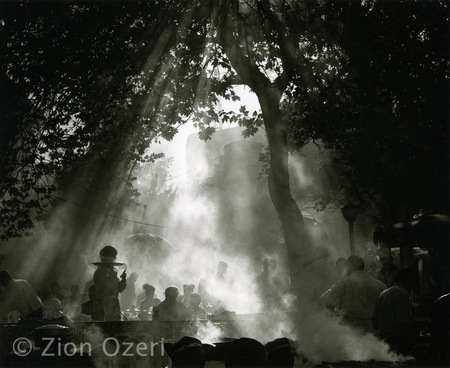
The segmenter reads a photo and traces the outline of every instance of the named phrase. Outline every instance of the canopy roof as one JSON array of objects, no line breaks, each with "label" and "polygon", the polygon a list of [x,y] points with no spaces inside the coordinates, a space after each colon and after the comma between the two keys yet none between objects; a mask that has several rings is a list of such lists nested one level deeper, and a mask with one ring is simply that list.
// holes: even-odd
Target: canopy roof
[{"label": "canopy roof", "polygon": [[413,247],[417,246],[423,248],[432,248],[444,246],[446,247],[450,246],[450,216],[445,214],[428,215],[413,221],[397,223],[376,230],[373,235],[373,240],[376,245],[384,245],[390,247]]}]

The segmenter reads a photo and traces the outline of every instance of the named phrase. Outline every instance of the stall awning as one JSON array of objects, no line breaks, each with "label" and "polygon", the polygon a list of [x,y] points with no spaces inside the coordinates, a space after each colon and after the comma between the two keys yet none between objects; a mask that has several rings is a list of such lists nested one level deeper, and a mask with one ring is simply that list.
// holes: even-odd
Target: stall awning
[{"label": "stall awning", "polygon": [[373,235],[373,240],[376,245],[384,245],[390,247],[411,247],[432,248],[444,246],[450,246],[450,216],[445,214],[428,215],[413,221],[398,223],[376,230]]}]

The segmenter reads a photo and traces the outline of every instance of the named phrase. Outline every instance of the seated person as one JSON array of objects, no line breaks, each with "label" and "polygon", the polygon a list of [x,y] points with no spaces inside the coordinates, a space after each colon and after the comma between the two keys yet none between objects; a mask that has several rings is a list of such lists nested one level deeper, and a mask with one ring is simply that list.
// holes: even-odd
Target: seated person
[{"label": "seated person", "polygon": [[147,284],[143,284],[143,288],[145,292],[145,297],[140,303],[140,308],[139,319],[142,320],[148,320],[149,318],[149,311],[154,307],[158,306],[161,302],[159,299],[154,297],[155,291],[155,290],[154,286]]},{"label": "seated person", "polygon": [[154,307],[160,304],[161,303],[160,299],[156,298],[155,297],[155,287],[149,284],[144,284],[143,287],[145,293],[145,297],[140,303],[140,310],[142,311],[146,311],[150,310],[150,308]]},{"label": "seated person", "polygon": [[192,294],[193,294],[195,287],[195,285],[193,284],[184,284],[183,287],[183,293],[185,294],[177,296],[177,301],[181,302],[182,303],[187,306],[190,304],[190,299]]},{"label": "seated person", "polygon": [[0,305],[0,316],[4,316],[13,311],[17,311],[20,315],[21,320],[37,320],[43,318],[43,304],[41,300],[37,295],[33,287],[25,280],[12,278],[10,274],[6,271],[2,271],[0,274],[0,283],[5,289],[4,297]]},{"label": "seated person", "polygon": [[190,298],[190,305],[187,307],[188,311],[189,319],[203,319],[207,317],[207,314],[205,310],[201,307],[200,306],[201,301],[201,297],[199,294],[193,293]]},{"label": "seated person", "polygon": [[390,287],[382,292],[376,302],[374,313],[372,321],[374,330],[377,335],[384,340],[394,349],[401,353],[407,354],[411,353],[415,342],[415,334],[413,320],[412,305],[410,299],[410,293],[413,286],[411,272],[407,269],[400,269],[395,275],[394,284]]},{"label": "seated person", "polygon": [[62,313],[62,304],[60,300],[53,295],[50,289],[46,289],[42,294],[43,312],[44,318],[52,319],[61,317]]},{"label": "seated person", "polygon": [[176,300],[180,293],[178,288],[174,286],[169,286],[165,291],[165,300],[158,305],[157,308],[159,312],[159,317],[161,321],[181,321],[186,319],[188,315],[187,307],[182,303],[181,303]]}]

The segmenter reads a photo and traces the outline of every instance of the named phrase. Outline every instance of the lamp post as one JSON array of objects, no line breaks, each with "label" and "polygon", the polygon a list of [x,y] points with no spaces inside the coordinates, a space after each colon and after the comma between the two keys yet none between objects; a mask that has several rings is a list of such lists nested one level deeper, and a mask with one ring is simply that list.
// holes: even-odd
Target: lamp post
[{"label": "lamp post", "polygon": [[344,218],[349,224],[349,228],[350,246],[351,255],[355,255],[354,242],[353,227],[353,223],[356,219],[358,216],[359,212],[359,208],[354,205],[350,203],[342,207],[341,210],[342,214]]}]

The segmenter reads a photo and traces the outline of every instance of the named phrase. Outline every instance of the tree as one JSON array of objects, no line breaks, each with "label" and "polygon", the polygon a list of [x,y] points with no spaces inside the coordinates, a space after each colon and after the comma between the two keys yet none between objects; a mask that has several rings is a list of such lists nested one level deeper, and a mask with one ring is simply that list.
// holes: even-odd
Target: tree
[{"label": "tree", "polygon": [[335,52],[341,63],[338,69],[331,71],[329,78],[318,80],[319,88],[308,91],[307,98],[294,98],[295,102],[285,107],[291,122],[291,135],[295,146],[302,146],[310,139],[320,140],[334,152],[334,157],[345,168],[343,174],[352,179],[346,182],[345,191],[349,197],[374,214],[376,223],[403,221],[421,213],[448,212],[450,208],[448,188],[450,183],[449,168],[448,104],[449,72],[448,46],[449,8],[445,2],[403,1],[367,2],[364,7],[358,2],[329,2],[327,13],[334,19],[339,18],[343,30],[340,34],[339,47]]},{"label": "tree", "polygon": [[[219,115],[213,110],[218,95],[235,99],[230,87],[237,83],[246,83],[258,95],[262,109],[262,117],[268,134],[271,151],[270,193],[284,230],[293,270],[306,260],[310,245],[300,246],[301,239],[305,239],[301,213],[290,194],[287,163],[286,127],[280,117],[280,101],[283,91],[294,76],[306,75],[303,51],[297,41],[299,29],[289,29],[296,21],[305,33],[313,16],[307,6],[281,3],[277,5],[267,1],[255,2],[254,7],[234,1],[212,2],[204,5],[194,1],[180,3],[167,1],[146,6],[138,10],[119,3],[113,5],[64,3],[29,12],[36,4],[22,4],[12,18],[6,20],[7,44],[14,44],[2,66],[9,78],[22,86],[24,94],[45,118],[35,120],[36,130],[51,138],[42,144],[44,155],[53,155],[58,167],[45,169],[55,174],[58,187],[67,189],[79,167],[89,163],[96,175],[87,174],[85,180],[77,181],[97,194],[102,190],[107,194],[111,188],[105,176],[116,168],[120,172],[143,154],[143,149],[156,132],[170,136],[177,130],[172,127],[194,114],[205,138],[214,131],[207,124]],[[258,123],[258,116],[250,117],[244,109],[239,116],[251,133],[253,123]],[[292,17],[297,13],[301,16],[280,23],[278,16],[285,14]],[[139,148],[129,158],[125,150],[132,143]],[[83,38],[77,38],[71,30],[82,29]],[[124,40],[119,36],[130,32],[133,36]],[[106,106],[97,96],[108,96]],[[152,38],[145,38],[146,32],[155,32]],[[95,25],[99,14],[105,21]],[[49,39],[55,40],[48,46],[42,42]],[[269,73],[280,73],[273,81]],[[50,20],[57,23],[52,27],[47,27]],[[214,70],[219,70],[219,78],[215,77]]]},{"label": "tree", "polygon": [[[22,98],[30,103],[32,128],[17,125],[18,119],[10,120],[9,148],[18,147],[19,152],[25,152],[20,135],[27,131],[29,137],[37,137],[31,168],[39,161],[43,172],[29,172],[30,181],[24,182],[14,169],[20,165],[14,157],[5,177],[16,180],[5,184],[2,194],[4,200],[12,196],[23,203],[43,185],[42,175],[52,175],[45,203],[56,188],[67,193],[74,193],[85,201],[93,200],[104,206],[113,203],[118,188],[133,196],[131,184],[135,167],[141,161],[154,159],[145,155],[145,148],[159,136],[171,138],[179,125],[192,118],[201,130],[201,136],[206,139],[215,131],[210,122],[220,119],[240,122],[251,135],[260,124],[266,129],[270,149],[269,192],[282,226],[289,256],[291,280],[295,290],[301,286],[301,268],[310,258],[312,245],[305,232],[302,215],[291,193],[288,168],[288,132],[299,147],[312,137],[321,138],[362,174],[364,160],[358,161],[343,136],[348,137],[364,147],[373,131],[373,122],[382,118],[392,122],[393,106],[399,107],[404,117],[409,111],[408,106],[383,97],[386,90],[395,90],[391,69],[386,75],[386,84],[376,85],[383,68],[367,70],[365,57],[371,58],[371,44],[366,43],[365,35],[378,36],[377,22],[393,24],[398,12],[391,16],[387,10],[377,12],[370,2],[252,1],[227,0],[204,2],[192,0],[182,2],[167,0],[142,3],[49,3],[6,3],[4,38],[8,51],[1,61],[2,72],[17,86]],[[262,113],[251,115],[244,108],[233,114],[217,111],[215,105],[220,97],[236,99],[231,86],[245,83],[258,97]],[[377,119],[368,119],[367,99],[375,101]],[[337,111],[330,106],[350,108],[338,110],[339,124],[329,124],[329,117]],[[26,198],[18,197],[12,189],[24,184]],[[4,202],[3,213],[14,211],[14,202]],[[378,40],[380,45],[389,39],[385,31]],[[41,201],[31,203],[30,207],[45,208]],[[6,237],[14,235],[20,229],[13,229]],[[371,19],[369,29],[363,22]],[[363,79],[369,75],[373,84]],[[30,219],[30,212],[20,215]],[[346,104],[350,95],[352,104]]]},{"label": "tree", "polygon": [[[130,172],[137,161],[152,161],[157,157],[144,154],[149,142],[159,134],[173,134],[160,131],[145,109],[141,108],[142,95],[128,79],[140,73],[142,60],[139,54],[143,49],[135,46],[139,39],[138,25],[132,27],[137,17],[126,4],[112,3],[86,4],[25,2],[21,3],[6,2],[1,4],[3,12],[2,49],[8,51],[2,54],[1,64],[2,72],[2,89],[6,102],[2,115],[2,173],[0,183],[2,203],[0,210],[3,222],[2,239],[20,235],[53,206],[57,205],[55,198],[56,191],[68,195],[69,199],[82,204],[88,203],[106,210],[105,203],[110,202],[112,189],[123,184],[128,196],[134,194],[130,184]],[[148,21],[146,27],[153,27]],[[88,223],[86,216],[80,216]]]}]

